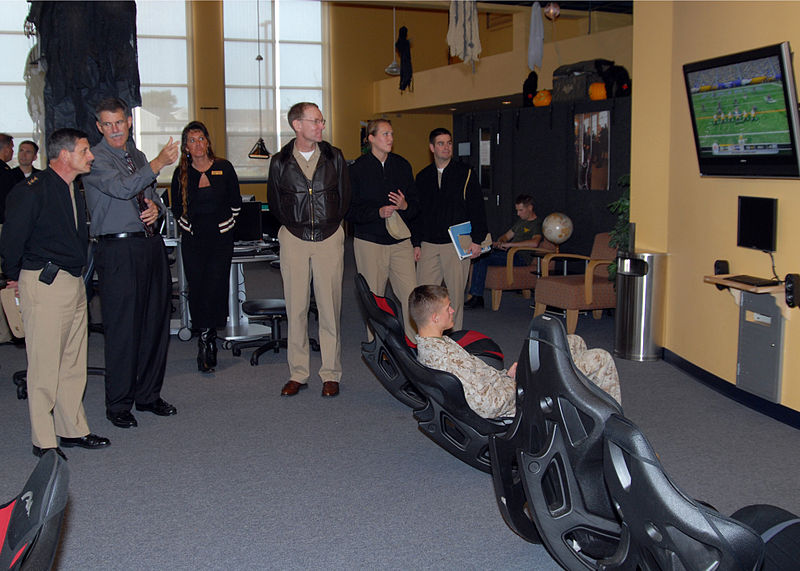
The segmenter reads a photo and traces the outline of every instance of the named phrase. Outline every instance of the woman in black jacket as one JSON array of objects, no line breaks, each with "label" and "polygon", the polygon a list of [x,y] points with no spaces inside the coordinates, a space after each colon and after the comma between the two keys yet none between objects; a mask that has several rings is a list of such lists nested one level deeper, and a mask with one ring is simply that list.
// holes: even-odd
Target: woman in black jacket
[{"label": "woman in black jacket", "polygon": [[237,174],[230,162],[214,155],[207,128],[202,122],[192,121],[183,130],[182,135],[180,164],[173,173],[170,202],[173,214],[181,229],[182,257],[189,290],[188,298],[193,328],[199,330],[197,365],[201,372],[212,372],[217,362],[216,329],[225,326],[227,317],[229,277],[233,247],[233,228],[242,203]]}]

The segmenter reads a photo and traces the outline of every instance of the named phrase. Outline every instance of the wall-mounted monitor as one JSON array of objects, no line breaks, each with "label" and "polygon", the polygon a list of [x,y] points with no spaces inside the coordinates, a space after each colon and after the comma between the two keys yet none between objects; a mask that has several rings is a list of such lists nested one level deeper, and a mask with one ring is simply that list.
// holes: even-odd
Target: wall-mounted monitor
[{"label": "wall-mounted monitor", "polygon": [[777,226],[777,199],[771,198],[738,196],[738,205],[737,246],[769,252],[774,252],[776,248]]},{"label": "wall-mounted monitor", "polygon": [[800,123],[791,54],[789,41],[773,45],[684,65],[683,70],[701,176],[713,176],[773,178],[800,178]]}]

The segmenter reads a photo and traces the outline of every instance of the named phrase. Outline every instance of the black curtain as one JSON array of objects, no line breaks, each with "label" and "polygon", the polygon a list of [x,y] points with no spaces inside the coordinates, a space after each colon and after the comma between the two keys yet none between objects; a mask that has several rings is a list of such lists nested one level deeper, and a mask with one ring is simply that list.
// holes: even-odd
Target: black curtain
[{"label": "black curtain", "polygon": [[107,97],[117,97],[123,100],[132,108],[141,105],[136,32],[136,6],[134,1],[32,1],[28,18],[36,27],[39,37],[42,58],[46,67],[44,95],[45,111],[45,137],[58,128],[69,127],[81,129],[88,134],[91,144],[97,144],[102,137],[95,125],[94,109],[98,102]]}]

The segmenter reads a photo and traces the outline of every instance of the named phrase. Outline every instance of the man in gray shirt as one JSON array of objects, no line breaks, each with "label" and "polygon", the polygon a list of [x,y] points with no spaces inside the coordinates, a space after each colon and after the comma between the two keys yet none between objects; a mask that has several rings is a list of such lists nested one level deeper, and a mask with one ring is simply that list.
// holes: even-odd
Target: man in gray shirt
[{"label": "man in gray shirt", "polygon": [[124,429],[138,425],[130,410],[135,404],[138,411],[148,411],[160,416],[174,415],[178,410],[160,397],[165,371],[169,333],[171,279],[163,239],[151,227],[165,207],[155,193],[156,178],[160,170],[176,161],[179,153],[179,143],[171,140],[150,163],[129,137],[132,120],[128,106],[121,100],[112,98],[101,101],[96,108],[97,127],[105,138],[91,149],[95,159],[91,173],[83,178],[91,221],[91,234],[97,241],[95,263],[99,278],[101,305],[105,339],[106,393],[106,416],[116,426]]}]

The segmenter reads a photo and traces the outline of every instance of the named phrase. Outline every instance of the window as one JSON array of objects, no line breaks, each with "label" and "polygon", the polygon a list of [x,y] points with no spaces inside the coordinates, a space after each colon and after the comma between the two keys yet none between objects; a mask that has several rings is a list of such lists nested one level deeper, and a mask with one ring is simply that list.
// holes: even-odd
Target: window
[{"label": "window", "polygon": [[[227,142],[227,157],[234,165],[240,179],[265,179],[267,175],[267,161],[247,158],[248,153],[259,137],[263,138],[268,149],[273,153],[294,136],[286,121],[286,112],[297,101],[312,101],[324,109],[323,92],[322,3],[316,0],[264,0],[250,1],[224,0],[224,30]],[[259,98],[259,67],[261,80],[260,103]],[[263,61],[255,60],[258,55],[262,55]]]},{"label": "window", "polygon": [[[171,136],[179,140],[183,127],[188,124],[191,106],[188,79],[187,7],[191,3],[181,0],[140,0],[137,4],[137,33],[139,68],[141,86],[142,106],[133,110],[134,122],[134,136],[138,146],[150,160],[155,157]],[[172,170],[169,166],[159,176],[159,182],[171,181]]]},{"label": "window", "polygon": [[[29,113],[24,76],[28,55],[35,42],[33,38],[29,39],[24,36],[23,28],[30,6],[27,2],[3,2],[3,16],[0,20],[0,51],[3,55],[3,64],[0,68],[0,99],[3,103],[3,111],[0,120],[0,131],[9,134],[14,138],[15,152],[12,165],[16,165],[16,152],[21,141],[27,139],[33,140],[42,146]],[[40,152],[37,166],[41,167],[43,163],[42,157],[44,153]],[[42,117],[42,130],[44,127],[44,117]]]}]

